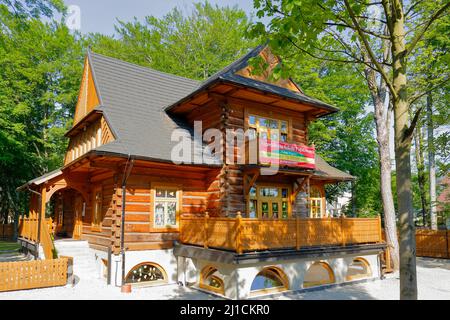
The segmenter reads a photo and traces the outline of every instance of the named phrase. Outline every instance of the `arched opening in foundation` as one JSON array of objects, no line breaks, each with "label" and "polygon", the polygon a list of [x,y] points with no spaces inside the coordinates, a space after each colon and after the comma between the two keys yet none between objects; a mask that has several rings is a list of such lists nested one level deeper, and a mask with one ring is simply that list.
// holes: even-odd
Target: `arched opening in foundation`
[{"label": "arched opening in foundation", "polygon": [[334,273],[331,267],[325,262],[322,261],[318,262],[314,262],[309,268],[306,273],[304,278],[303,287],[306,288],[323,285],[330,284],[335,282],[335,278]]},{"label": "arched opening in foundation", "polygon": [[218,270],[218,269],[213,266],[205,266],[201,272],[200,277],[200,282],[199,284],[200,288],[217,293],[223,295],[225,294],[225,292],[223,276]]},{"label": "arched opening in foundation", "polygon": [[125,282],[131,284],[145,284],[149,285],[167,283],[167,275],[164,269],[159,265],[155,263],[149,262],[145,262],[140,264],[139,264],[132,268],[127,274]]},{"label": "arched opening in foundation", "polygon": [[285,274],[282,270],[276,267],[267,267],[260,271],[257,275],[253,281],[250,290],[252,295],[257,295],[274,292],[280,292],[285,291],[289,289],[289,283],[288,279]]},{"label": "arched opening in foundation", "polygon": [[354,259],[350,265],[349,265],[346,277],[346,281],[350,281],[360,279],[368,278],[372,276],[372,272],[370,266],[370,264],[363,258],[359,257]]}]

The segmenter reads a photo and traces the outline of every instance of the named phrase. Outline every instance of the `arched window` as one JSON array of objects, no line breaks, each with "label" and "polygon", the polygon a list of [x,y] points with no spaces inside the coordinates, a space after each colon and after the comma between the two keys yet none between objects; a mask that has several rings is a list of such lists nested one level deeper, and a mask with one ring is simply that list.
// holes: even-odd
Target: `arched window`
[{"label": "arched window", "polygon": [[200,275],[200,282],[199,286],[204,289],[218,293],[223,295],[225,294],[224,289],[224,283],[222,275],[219,272],[216,267],[210,266],[206,266],[202,271]]},{"label": "arched window", "polygon": [[163,268],[157,264],[149,262],[145,262],[140,264],[136,266],[127,274],[126,279],[126,283],[145,283],[149,284],[162,283],[167,281],[167,277],[165,272]]},{"label": "arched window", "polygon": [[303,286],[305,288],[322,285],[334,283],[335,279],[333,271],[329,265],[325,262],[314,262],[309,268],[306,273],[304,277],[304,281]]},{"label": "arched window", "polygon": [[287,278],[283,271],[275,267],[267,267],[257,274],[257,275],[253,281],[250,289],[252,294],[254,295],[271,292],[279,292],[284,291],[289,289],[289,283]]},{"label": "arched window", "polygon": [[324,209],[323,211],[322,204],[323,196],[321,191],[319,187],[317,186],[312,186],[310,190],[310,217],[313,218],[322,218]]},{"label": "arched window", "polygon": [[355,258],[351,264],[349,265],[346,277],[346,280],[349,281],[365,278],[371,277],[372,276],[372,272],[369,264],[365,259],[361,258]]}]

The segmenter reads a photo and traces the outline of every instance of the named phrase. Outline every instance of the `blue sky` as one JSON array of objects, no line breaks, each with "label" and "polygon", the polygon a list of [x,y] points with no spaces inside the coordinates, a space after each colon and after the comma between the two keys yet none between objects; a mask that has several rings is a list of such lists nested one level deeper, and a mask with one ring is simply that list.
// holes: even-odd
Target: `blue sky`
[{"label": "blue sky", "polygon": [[[114,25],[117,18],[124,21],[132,21],[135,16],[138,20],[142,20],[146,16],[152,15],[161,17],[168,13],[173,7],[178,7],[187,12],[192,11],[193,3],[199,1],[187,0],[64,0],[66,5],[77,5],[80,9],[81,19],[80,29],[81,33],[98,32],[109,35],[114,34]],[[236,5],[250,15],[254,12],[253,7],[253,0],[209,0],[210,3],[222,6],[232,6]]]}]

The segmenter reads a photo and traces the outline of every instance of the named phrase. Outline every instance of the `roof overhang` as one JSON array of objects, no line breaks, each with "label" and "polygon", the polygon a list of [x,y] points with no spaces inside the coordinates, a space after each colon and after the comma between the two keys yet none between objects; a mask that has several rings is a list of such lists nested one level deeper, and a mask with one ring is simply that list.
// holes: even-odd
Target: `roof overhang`
[{"label": "roof overhang", "polygon": [[[186,113],[190,111],[197,106],[203,105],[210,100],[209,94],[217,94],[234,98],[242,98],[241,92],[245,90],[254,97],[253,101],[272,105],[278,107],[283,107],[301,112],[308,112],[318,117],[322,117],[339,111],[339,109],[320,101],[308,97],[303,95],[292,92],[288,95],[281,94],[278,90],[284,92],[288,90],[286,89],[255,80],[245,78],[237,75],[235,79],[222,78],[220,77],[200,87],[192,93],[164,109],[167,113],[176,115]],[[241,78],[246,80],[236,81]],[[191,103],[192,107],[186,107]],[[255,85],[249,85],[250,82]]]},{"label": "roof overhang", "polygon": [[101,118],[102,114],[103,114],[102,110],[97,109],[98,108],[94,109],[87,114],[79,121],[69,130],[65,133],[65,137],[69,137],[77,135],[78,133],[82,131],[88,126],[92,123]]},{"label": "roof overhang", "polygon": [[63,174],[62,170],[61,169],[57,169],[55,170],[47,173],[41,176],[29,181],[16,189],[18,191],[22,191],[31,187],[40,185]]}]

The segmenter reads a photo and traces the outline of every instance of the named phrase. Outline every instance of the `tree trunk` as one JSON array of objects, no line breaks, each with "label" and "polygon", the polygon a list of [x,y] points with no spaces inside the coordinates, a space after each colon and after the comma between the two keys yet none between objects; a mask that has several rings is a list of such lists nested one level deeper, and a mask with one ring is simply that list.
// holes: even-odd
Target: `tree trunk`
[{"label": "tree trunk", "polygon": [[397,196],[400,227],[400,299],[405,300],[417,300],[416,258],[415,228],[414,223],[413,200],[411,186],[411,165],[410,160],[412,127],[408,126],[409,110],[409,104],[407,98],[406,57],[404,16],[401,1],[395,1],[389,14],[392,22],[392,44],[393,80],[394,100],[393,98],[394,116],[396,172],[397,176]]},{"label": "tree trunk", "polygon": [[430,207],[430,217],[431,227],[433,230],[437,230],[437,223],[436,200],[436,174],[435,157],[434,142],[433,121],[432,117],[433,113],[432,108],[433,104],[432,97],[432,93],[427,94],[427,137],[428,145],[429,179]]},{"label": "tree trunk", "polygon": [[[365,76],[374,106],[374,119],[376,126],[377,140],[380,163],[380,185],[383,210],[385,232],[387,245],[390,246],[390,256],[394,271],[399,270],[399,246],[397,233],[396,218],[395,210],[392,192],[392,186],[390,148],[390,109],[385,104],[387,88],[385,83],[381,78],[379,86],[377,83],[377,79],[375,71],[370,68],[365,68]],[[389,46],[383,43],[386,58],[388,54]],[[370,59],[364,50],[365,60],[369,63]]]},{"label": "tree trunk", "polygon": [[378,96],[373,96],[375,111],[375,119],[377,134],[377,140],[380,159],[380,183],[383,208],[385,231],[387,244],[391,247],[390,251],[393,268],[395,270],[399,270],[399,246],[397,234],[396,219],[395,210],[392,192],[391,164],[389,144],[389,120],[388,122],[389,113],[383,100]]},{"label": "tree trunk", "polygon": [[419,125],[414,132],[415,154],[417,170],[418,178],[419,192],[421,200],[422,213],[423,225],[425,228],[427,219],[426,218],[427,207],[425,187],[425,177],[423,152],[422,143],[423,145],[422,133],[421,128]]}]

